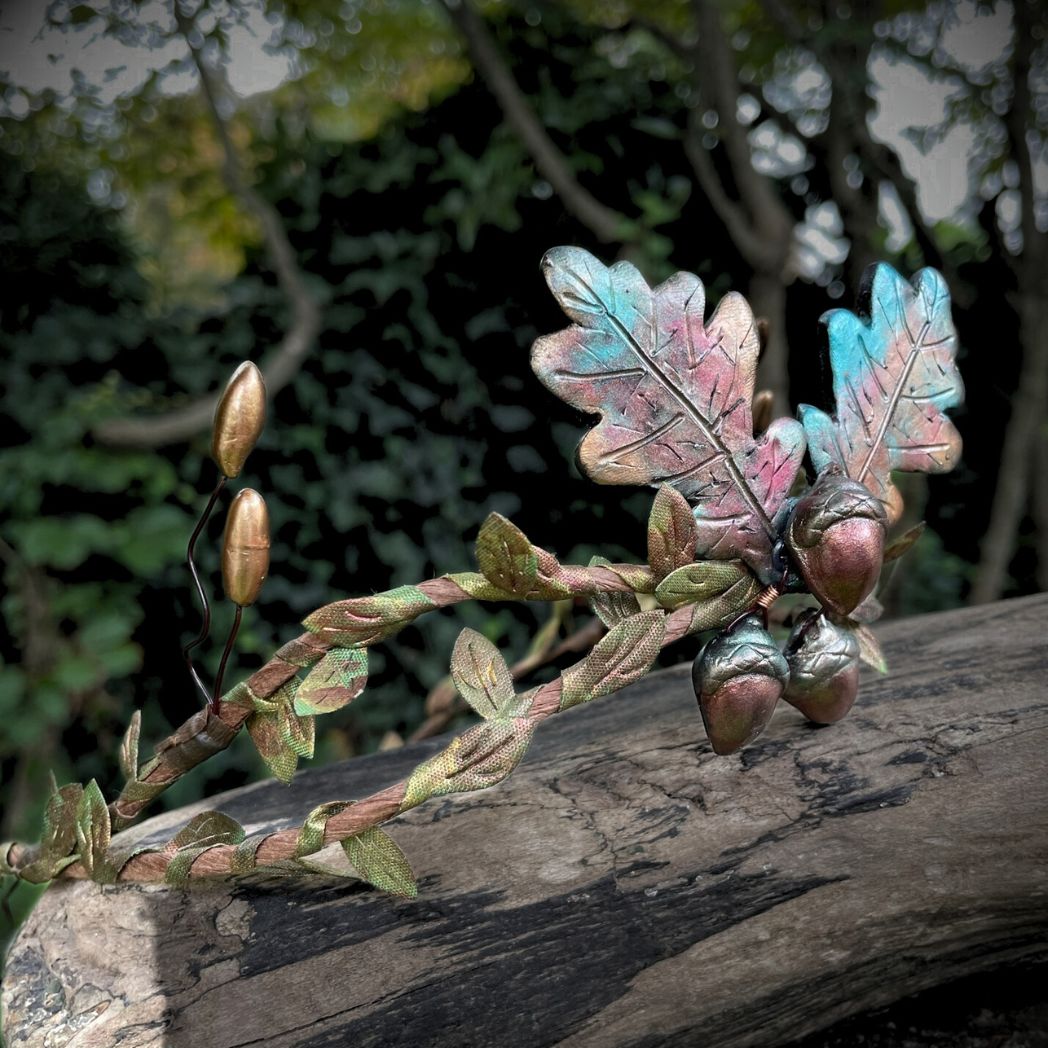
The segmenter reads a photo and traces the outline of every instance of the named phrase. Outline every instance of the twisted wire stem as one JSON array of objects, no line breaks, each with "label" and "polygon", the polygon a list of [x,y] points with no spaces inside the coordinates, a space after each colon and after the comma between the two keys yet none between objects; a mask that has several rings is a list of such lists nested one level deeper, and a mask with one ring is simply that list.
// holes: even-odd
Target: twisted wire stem
[{"label": "twisted wire stem", "polygon": [[202,623],[198,635],[181,649],[190,676],[208,704],[212,704],[212,694],[203,682],[196,669],[191,654],[194,649],[205,641],[210,632],[212,618],[210,604],[195,563],[195,546],[213,511],[215,505],[227,482],[227,478],[222,474],[216,484],[187,544],[186,562],[191,575],[196,593],[202,608]]}]

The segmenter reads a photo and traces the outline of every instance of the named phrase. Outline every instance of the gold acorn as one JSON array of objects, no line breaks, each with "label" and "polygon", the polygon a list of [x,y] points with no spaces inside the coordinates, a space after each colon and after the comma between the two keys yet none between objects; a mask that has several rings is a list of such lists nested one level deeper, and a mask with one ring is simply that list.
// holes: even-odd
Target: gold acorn
[{"label": "gold acorn", "polygon": [[228,513],[222,552],[223,587],[228,598],[241,607],[249,606],[257,600],[268,571],[270,542],[268,511],[264,500],[259,493],[249,488],[239,492],[232,502]]},{"label": "gold acorn", "polygon": [[254,363],[247,361],[239,366],[229,380],[216,408],[213,425],[211,453],[222,474],[230,479],[239,475],[248,456],[255,446],[264,426],[266,414],[266,388],[261,372]]}]

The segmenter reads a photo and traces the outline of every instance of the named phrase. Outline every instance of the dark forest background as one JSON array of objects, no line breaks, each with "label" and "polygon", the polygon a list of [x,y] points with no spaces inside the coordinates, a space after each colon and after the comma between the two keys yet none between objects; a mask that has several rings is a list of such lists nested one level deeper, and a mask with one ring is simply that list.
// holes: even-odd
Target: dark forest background
[{"label": "dark forest background", "polygon": [[[31,5],[7,4],[0,15],[0,230],[3,415],[0,454],[0,773],[1,839],[35,836],[48,776],[118,787],[115,750],[132,709],[143,709],[145,738],[156,741],[198,705],[179,652],[200,621],[182,559],[186,540],[216,474],[208,455],[208,397],[243,358],[276,372],[268,427],[239,481],[266,495],[274,528],[272,571],[258,606],[248,612],[230,681],[256,667],[318,604],[472,567],[471,543],[484,516],[496,509],[566,560],[642,558],[650,491],[595,487],[572,464],[585,421],[542,389],[527,365],[532,339],[566,324],[540,277],[539,259],[551,245],[580,244],[607,261],[629,257],[653,283],[682,268],[701,275],[712,304],[730,288],[746,293],[770,330],[761,376],[783,410],[828,400],[817,319],[828,308],[853,305],[864,266],[885,258],[909,276],[924,264],[941,269],[952,290],[968,399],[957,420],[966,442],[962,466],[948,477],[903,478],[908,523],[930,524],[884,598],[891,615],[909,615],[1048,588],[1048,273],[1046,9],[1041,3],[951,4],[679,0],[551,3],[390,0],[166,4],[54,2],[39,16],[41,57],[111,38],[146,72],[123,94],[106,89],[120,71],[83,69],[66,88],[36,89],[19,82],[9,30]],[[519,659],[542,622],[541,612],[468,605],[405,631],[372,653],[368,692],[322,724],[318,763],[401,743],[425,720],[424,696],[442,680],[457,631],[471,624]],[[880,138],[873,128],[894,76],[944,97],[942,119]],[[174,806],[263,774],[247,738],[164,796]],[[230,90],[246,26],[290,72],[275,88],[244,97]],[[938,186],[961,178],[969,188],[953,216],[932,221]],[[217,515],[200,546],[199,561],[214,582],[223,519]],[[220,603],[204,666],[212,674],[231,612]],[[906,142],[932,159],[915,179]],[[580,608],[559,627],[566,636],[587,618]],[[29,906],[33,891],[19,889],[15,910]]]}]

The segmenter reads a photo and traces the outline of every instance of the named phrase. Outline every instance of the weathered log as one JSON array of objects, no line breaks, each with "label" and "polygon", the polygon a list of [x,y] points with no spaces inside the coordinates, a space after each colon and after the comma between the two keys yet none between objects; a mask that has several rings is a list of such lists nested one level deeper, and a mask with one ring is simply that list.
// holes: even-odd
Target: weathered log
[{"label": "weathered log", "polygon": [[[513,778],[487,793],[429,803],[391,828],[420,875],[420,898],[397,902],[357,883],[267,878],[172,888],[58,882],[47,891],[10,951],[2,999],[8,1048],[27,1046],[266,1046],[476,1045],[533,1046],[776,1045],[925,988],[1048,952],[1048,597],[1042,596],[890,624],[881,629],[892,675],[867,675],[855,710],[837,726],[816,729],[784,705],[760,740],[736,757],[716,758],[705,743],[685,667],[665,671],[545,727]],[[264,783],[211,802],[254,829],[290,825],[316,802],[361,795],[401,775],[435,746],[428,743],[301,775],[291,789]],[[147,822],[155,834],[182,823],[197,807]]]}]

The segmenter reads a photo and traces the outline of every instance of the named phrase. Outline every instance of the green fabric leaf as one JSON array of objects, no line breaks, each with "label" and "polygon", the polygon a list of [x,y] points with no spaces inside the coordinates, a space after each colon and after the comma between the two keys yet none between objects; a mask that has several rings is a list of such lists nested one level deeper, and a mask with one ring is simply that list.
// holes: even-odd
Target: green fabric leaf
[{"label": "green fabric leaf", "polygon": [[864,625],[848,622],[848,627],[853,633],[859,644],[859,652],[861,661],[881,674],[887,674],[888,666],[881,646],[873,631]]},{"label": "green fabric leaf", "polygon": [[77,823],[79,807],[83,794],[83,787],[76,782],[59,788],[52,782],[52,790],[44,812],[39,854],[36,860],[19,871],[20,878],[31,883],[46,883],[65,867],[77,859],[73,853],[78,844]]},{"label": "green fabric leaf", "polygon": [[342,842],[342,846],[350,863],[362,879],[383,891],[396,895],[411,898],[417,897],[417,885],[409,863],[401,849],[390,836],[377,827],[372,827]]},{"label": "green fabric leaf", "polygon": [[478,572],[462,572],[448,574],[443,577],[455,583],[474,599],[489,601],[504,601],[523,600],[525,597],[501,589],[488,580],[484,575]]},{"label": "green fabric leaf", "polygon": [[[642,610],[637,596],[632,592],[609,592],[595,594],[588,599],[592,609],[606,628],[610,629],[627,619],[637,614]],[[595,556],[590,560],[590,566],[611,567],[610,562],[603,557]]]},{"label": "green fabric leaf", "polygon": [[179,850],[188,847],[208,847],[223,844],[239,844],[245,839],[245,832],[242,826],[235,820],[221,812],[212,810],[201,813],[195,816],[177,833],[167,847]]},{"label": "green fabric leaf", "polygon": [[506,662],[497,647],[476,631],[468,628],[461,632],[456,642],[452,655],[450,672],[456,688],[464,700],[482,717],[489,719],[502,715],[513,702],[515,697],[513,680]]},{"label": "green fabric leaf", "polygon": [[270,713],[254,713],[246,720],[246,728],[253,741],[260,756],[275,777],[286,784],[290,783],[298,764],[298,756],[287,741],[282,730],[281,719],[281,711]]},{"label": "green fabric leaf", "polygon": [[368,659],[366,649],[336,648],[327,653],[314,667],[304,679],[294,695],[294,711],[300,715],[317,715],[331,712],[346,706],[362,693],[368,678]]},{"label": "green fabric leaf", "polygon": [[688,604],[706,604],[718,600],[726,615],[736,608],[741,610],[754,600],[761,591],[761,584],[741,560],[730,561],[701,561],[678,568],[661,581],[655,592],[656,598],[663,607],[673,610]]},{"label": "green fabric leaf", "polygon": [[560,709],[564,710],[583,702],[612,693],[636,681],[648,671],[660,651],[665,630],[665,615],[658,609],[641,613],[615,626],[593,649],[588,656],[564,672]]},{"label": "green fabric leaf", "polygon": [[677,569],[693,563],[698,537],[698,530],[691,506],[680,492],[668,485],[662,485],[654,500],[648,522],[648,559],[655,581],[659,582]]},{"label": "green fabric leaf", "polygon": [[293,752],[300,758],[309,759],[313,757],[315,746],[315,718],[311,716],[300,716],[288,705],[284,705],[278,715],[281,736]]},{"label": "green fabric leaf", "polygon": [[888,564],[898,559],[908,552],[926,530],[926,523],[922,521],[888,544],[883,555],[883,563]]},{"label": "green fabric leaf", "polygon": [[523,758],[536,724],[523,716],[510,719],[489,720],[474,726],[453,741],[442,751],[418,766],[409,777],[400,811],[405,811],[432,797],[487,788],[505,779]]},{"label": "green fabric leaf", "polygon": [[138,773],[138,759],[141,724],[141,711],[136,709],[131,718],[129,725],[121,743],[119,754],[119,759],[121,770],[126,781],[131,782],[136,781]]},{"label": "green fabric leaf", "polygon": [[299,858],[312,854],[323,848],[327,821],[332,817],[339,814],[354,803],[353,801],[332,801],[317,806],[308,815],[299,834],[294,857]]},{"label": "green fabric leaf", "polygon": [[571,595],[571,589],[556,577],[560,569],[557,560],[546,551],[534,546],[518,528],[500,514],[492,513],[485,520],[480,529],[476,545],[476,558],[482,575],[496,588],[523,599],[544,600],[562,599]]},{"label": "green fabric leaf", "polygon": [[116,878],[116,868],[108,859],[111,831],[109,811],[100,789],[94,779],[84,789],[78,803],[75,826],[80,861],[89,877],[100,883],[112,883]]},{"label": "green fabric leaf", "polygon": [[350,599],[329,604],[310,615],[303,623],[306,628],[334,644],[345,647],[360,648],[376,643],[394,634],[421,614],[436,607],[434,603],[418,586],[403,586],[373,596]]}]

